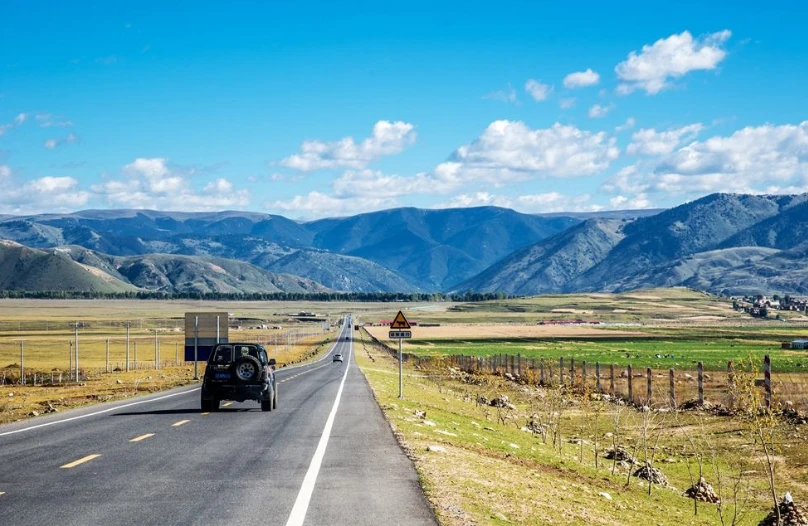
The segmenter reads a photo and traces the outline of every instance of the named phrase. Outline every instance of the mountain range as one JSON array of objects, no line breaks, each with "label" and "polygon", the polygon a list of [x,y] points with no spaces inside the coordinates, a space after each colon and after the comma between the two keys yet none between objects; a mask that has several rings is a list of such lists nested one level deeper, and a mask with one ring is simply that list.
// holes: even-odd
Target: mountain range
[{"label": "mountain range", "polygon": [[646,287],[682,285],[718,293],[808,293],[808,195],[763,195],[715,194],[665,210],[533,215],[496,207],[431,210],[403,208],[301,223],[276,215],[231,211],[207,213],[163,212],[140,210],[91,210],[71,213],[0,217],[0,254],[0,289],[49,290],[60,285],[111,291],[133,290],[248,292],[273,291],[435,292],[503,292],[514,295],[586,291],[620,291]]}]

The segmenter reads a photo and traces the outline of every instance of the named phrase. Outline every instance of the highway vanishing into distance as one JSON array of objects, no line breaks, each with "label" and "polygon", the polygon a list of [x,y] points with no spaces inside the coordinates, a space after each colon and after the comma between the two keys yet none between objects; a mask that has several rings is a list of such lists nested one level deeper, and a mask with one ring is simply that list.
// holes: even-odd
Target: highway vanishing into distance
[{"label": "highway vanishing into distance", "polygon": [[[0,524],[16,525],[230,525],[431,525],[438,524],[419,486],[417,473],[396,442],[375,401],[367,381],[354,363],[351,324],[345,324],[329,354],[313,364],[277,370],[279,392],[278,409],[262,413],[258,402],[230,403],[218,412],[201,413],[199,386],[190,386],[134,399],[97,405],[0,427]],[[331,361],[334,352],[344,353],[345,364]]]}]

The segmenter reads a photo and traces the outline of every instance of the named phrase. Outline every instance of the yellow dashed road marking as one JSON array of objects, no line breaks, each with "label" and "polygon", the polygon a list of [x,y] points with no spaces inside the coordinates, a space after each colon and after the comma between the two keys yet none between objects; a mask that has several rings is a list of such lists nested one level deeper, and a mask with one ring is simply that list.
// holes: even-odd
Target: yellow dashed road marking
[{"label": "yellow dashed road marking", "polygon": [[92,454],[87,456],[70,463],[60,466],[61,469],[69,469],[92,460],[101,456],[100,454]]},{"label": "yellow dashed road marking", "polygon": [[178,427],[187,423],[191,421],[189,420],[185,419],[187,420],[182,420],[172,424],[172,427]]},{"label": "yellow dashed road marking", "polygon": [[0,496],[4,495],[6,493],[1,491],[0,492]]},{"label": "yellow dashed road marking", "polygon": [[155,436],[155,433],[149,433],[137,437],[130,440],[130,442],[138,442],[154,436]]},{"label": "yellow dashed road marking", "polygon": [[228,407],[232,405],[234,403],[232,402],[225,402],[225,403],[220,406],[223,407]]},{"label": "yellow dashed road marking", "polygon": [[201,416],[206,416],[210,415],[210,412],[205,412],[201,413]]}]

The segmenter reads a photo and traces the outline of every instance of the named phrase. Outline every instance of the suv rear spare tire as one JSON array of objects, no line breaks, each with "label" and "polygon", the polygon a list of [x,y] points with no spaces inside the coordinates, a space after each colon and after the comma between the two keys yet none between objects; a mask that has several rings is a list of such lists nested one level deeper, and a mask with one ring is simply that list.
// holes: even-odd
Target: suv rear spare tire
[{"label": "suv rear spare tire", "polygon": [[237,379],[242,382],[252,382],[257,380],[262,369],[260,362],[255,358],[249,355],[245,355],[236,360],[233,365],[233,371]]}]

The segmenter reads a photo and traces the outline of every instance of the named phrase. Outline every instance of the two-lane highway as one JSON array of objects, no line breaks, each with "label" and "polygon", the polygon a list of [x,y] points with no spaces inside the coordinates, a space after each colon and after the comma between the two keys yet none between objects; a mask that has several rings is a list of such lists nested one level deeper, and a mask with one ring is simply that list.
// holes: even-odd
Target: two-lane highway
[{"label": "two-lane highway", "polygon": [[[28,525],[57,524],[63,525],[270,524],[289,525],[436,524],[435,518],[421,491],[415,469],[398,446],[375,401],[365,379],[353,362],[351,323],[348,319],[328,355],[314,364],[277,370],[279,392],[278,409],[265,414],[255,402],[226,404],[219,412],[200,413],[199,387],[187,387],[147,397],[91,407],[0,427],[0,524]],[[332,362],[331,355],[341,351],[346,362]]]}]

